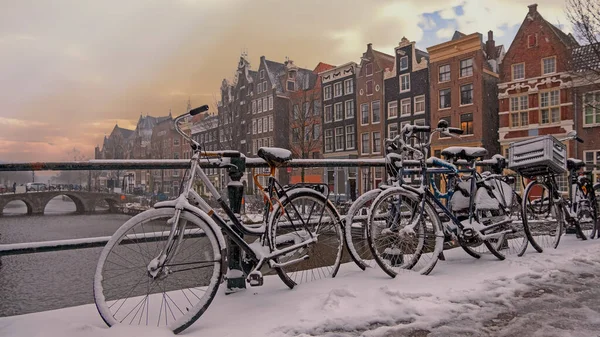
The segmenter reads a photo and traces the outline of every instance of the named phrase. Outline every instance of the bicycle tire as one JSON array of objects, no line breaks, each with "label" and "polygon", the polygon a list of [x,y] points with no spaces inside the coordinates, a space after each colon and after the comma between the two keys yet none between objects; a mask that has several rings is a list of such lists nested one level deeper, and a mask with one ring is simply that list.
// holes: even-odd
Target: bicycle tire
[{"label": "bicycle tire", "polygon": [[[532,246],[541,254],[545,248],[557,248],[563,232],[564,219],[561,208],[554,200],[551,188],[545,183],[533,180],[526,186],[522,201],[523,217],[524,228]],[[539,198],[533,194],[537,185],[542,191]],[[537,225],[543,223],[546,228],[539,230]]]},{"label": "bicycle tire", "polygon": [[[365,192],[353,202],[344,219],[345,235],[345,242],[348,249],[353,256],[356,264],[364,271],[367,267],[373,267],[373,259],[367,238],[367,228],[368,212],[366,216],[367,218],[364,222],[359,223],[358,226],[364,226],[362,227],[353,227],[355,218],[358,212],[366,207],[370,207],[376,198],[382,191],[380,188]],[[360,232],[358,236],[352,228],[359,228]]]},{"label": "bicycle tire", "polygon": [[[156,317],[156,311],[150,309],[151,302],[160,301],[161,305],[158,310],[158,319],[150,324],[168,328],[176,334],[182,332],[196,321],[206,310],[214,298],[223,277],[223,269],[226,265],[226,248],[221,245],[222,240],[209,224],[196,215],[186,211],[181,212],[180,221],[187,221],[186,226],[193,225],[201,231],[191,228],[182,238],[178,252],[171,261],[171,265],[157,278],[152,278],[147,268],[148,264],[159,254],[170,231],[170,227],[159,219],[169,219],[176,213],[173,207],[147,210],[131,218],[115,232],[101,253],[96,270],[93,289],[96,307],[105,323],[109,326],[120,324],[127,320],[129,325],[141,325],[145,310],[145,325],[149,325],[149,316]],[[118,312],[124,307],[130,308],[132,304],[125,306],[128,299],[136,297],[135,303],[139,297],[143,298],[124,316]],[[124,281],[113,281],[121,276],[127,281],[138,282],[130,289],[122,291]],[[208,261],[180,262],[183,257],[207,259]],[[197,273],[212,265],[213,270],[202,274]],[[148,283],[145,290],[137,287],[142,283]],[[146,233],[145,228],[163,230]],[[132,243],[136,243],[135,249],[126,246]],[[165,321],[162,325],[162,312],[164,308]],[[202,281],[206,281],[207,285],[197,285]],[[127,273],[122,273],[122,268],[129,269]],[[126,295],[125,299],[120,298],[120,293]],[[111,264],[116,266],[115,270],[110,269]],[[174,321],[169,323],[170,313]],[[200,246],[199,243],[207,243],[207,246]],[[197,299],[196,304],[189,299]],[[139,265],[134,268],[135,261]],[[114,289],[117,294],[110,293]],[[162,292],[162,299],[158,296]],[[193,246],[194,250],[188,250]],[[129,318],[135,309],[133,316]]]},{"label": "bicycle tire", "polygon": [[600,238],[600,183],[598,183],[593,186],[593,194],[594,192],[592,206],[593,214],[595,221],[595,225],[590,236],[590,239],[599,238]]},{"label": "bicycle tire", "polygon": [[[313,229],[317,235],[322,235],[326,239],[321,239],[305,248],[300,249],[274,259],[276,263],[287,263],[304,258],[306,260],[288,265],[274,268],[281,280],[292,290],[298,284],[322,278],[332,278],[337,275],[342,259],[344,244],[343,224],[341,218],[332,203],[322,194],[312,189],[301,187],[286,191],[287,196],[281,198],[279,203],[274,207],[268,222],[269,244],[272,251],[282,248],[292,240],[304,240],[307,233],[297,230],[296,225],[311,219],[319,222],[308,225],[312,235]],[[300,213],[294,202],[302,199],[307,201],[298,204],[302,207]],[[299,217],[307,215],[307,219],[300,221],[295,217]],[[312,260],[317,263],[311,266]],[[327,254],[322,254],[324,250]],[[285,213],[286,217],[282,218]]]},{"label": "bicycle tire", "polygon": [[[372,255],[377,263],[384,272],[393,278],[402,270],[411,270],[427,276],[434,268],[443,250],[444,237],[439,218],[433,207],[429,202],[425,202],[424,211],[429,223],[426,223],[420,214],[420,201],[418,196],[413,193],[401,188],[391,188],[380,193],[369,210],[369,219],[367,223],[368,229],[367,236]],[[394,226],[397,219],[394,214],[393,224],[386,220],[385,227],[380,233],[378,223],[387,210],[383,205],[386,200],[396,197],[405,200],[407,207],[400,210],[400,214],[410,215],[409,223],[413,223],[415,215],[420,218],[413,236],[417,236],[415,241],[408,237],[410,241],[401,248],[399,242],[390,242],[388,236],[385,240],[378,238],[379,234],[385,235],[389,232],[395,238],[391,230],[385,231],[389,225]],[[384,243],[383,247],[379,247],[379,242]],[[396,259],[400,259],[400,264],[396,263]],[[427,254],[425,259],[423,253]]]}]

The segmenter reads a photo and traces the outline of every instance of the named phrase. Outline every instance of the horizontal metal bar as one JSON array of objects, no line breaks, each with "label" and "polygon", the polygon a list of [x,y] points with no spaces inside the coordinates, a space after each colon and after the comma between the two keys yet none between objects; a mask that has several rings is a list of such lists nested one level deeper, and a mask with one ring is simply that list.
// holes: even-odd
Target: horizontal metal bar
[{"label": "horizontal metal bar", "polygon": [[[185,169],[190,167],[190,160],[182,159],[167,159],[163,160],[92,160],[86,161],[52,162],[16,163],[6,163],[0,164],[0,171],[34,171],[53,170],[57,171],[78,170],[135,170],[148,169],[152,170],[169,169]],[[281,167],[363,167],[385,167],[385,158],[378,158],[376,159],[294,159],[289,162],[282,165]],[[200,166],[206,168],[213,168],[218,167],[227,168],[230,164],[230,158],[224,158],[220,159],[208,159],[200,161]],[[246,167],[251,168],[268,167],[265,161],[260,158],[246,158]]]}]

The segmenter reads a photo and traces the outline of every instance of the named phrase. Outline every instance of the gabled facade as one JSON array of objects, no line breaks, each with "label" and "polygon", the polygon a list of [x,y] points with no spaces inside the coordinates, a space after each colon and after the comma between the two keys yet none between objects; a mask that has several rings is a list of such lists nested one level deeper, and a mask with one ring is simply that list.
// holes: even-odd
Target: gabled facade
[{"label": "gabled facade", "polygon": [[[318,73],[334,68],[334,66],[320,62],[307,78],[308,82],[308,87],[304,89],[300,89],[294,92],[290,93],[290,148],[295,158],[322,158],[323,139],[322,124],[321,89],[322,91],[321,77]],[[291,174],[290,183],[309,182],[323,182],[323,168],[293,168]]]},{"label": "gabled facade", "polygon": [[[356,132],[357,128],[357,121],[356,117],[345,118],[347,113],[356,116],[356,75],[359,70],[358,65],[354,62],[350,62],[321,73],[322,83],[323,131],[323,158],[350,159],[358,157]],[[357,185],[357,170],[353,168],[328,168],[324,174],[324,180],[329,186],[331,191],[338,200],[356,199]]]},{"label": "gabled facade", "polygon": [[[344,119],[357,119],[357,129],[356,133],[358,152],[359,157],[368,158],[382,158],[385,136],[385,116],[384,73],[394,67],[394,57],[373,49],[370,42],[362,56],[356,81],[356,108],[351,100],[344,101]],[[376,168],[363,168],[359,170],[358,190],[360,194],[377,187],[384,179],[384,168],[378,167]],[[334,106],[334,117],[336,117],[337,106]],[[341,106],[340,102],[335,104]]]},{"label": "gabled facade", "polygon": [[[537,9],[537,5],[530,5],[528,12],[503,60],[498,87],[499,111],[499,141],[502,147],[502,153],[506,154],[510,143],[542,135],[554,135],[559,138],[575,128],[575,117],[572,96],[572,77],[569,71],[569,60],[571,56],[571,49],[578,46],[577,42],[570,36],[564,33],[544,19]],[[575,156],[575,140],[567,144],[568,156]]]},{"label": "gabled facade", "polygon": [[431,124],[435,127],[440,119],[446,119],[450,126],[463,129],[464,133],[458,139],[436,135],[432,141],[432,154],[439,156],[442,149],[451,146],[474,146],[486,148],[490,156],[500,152],[497,135],[498,125],[498,109],[497,92],[498,78],[497,69],[502,59],[502,47],[499,52],[493,41],[493,35],[491,30],[488,34],[488,41],[484,44],[480,33],[475,33],[468,35],[456,32],[451,40],[438,45],[427,48],[429,55],[430,93]]},{"label": "gabled facade", "polygon": [[[169,114],[169,118],[157,123],[153,129],[150,143],[152,156],[152,159],[183,159],[183,153],[187,150],[189,150],[189,146],[185,145],[183,141],[183,137],[176,131],[173,119]],[[150,185],[150,189],[153,193],[157,193],[161,192],[172,197],[178,196],[180,187],[183,176],[184,170],[180,169],[164,169],[162,170],[153,170]]]},{"label": "gabled facade", "polygon": [[[202,149],[208,151],[216,151],[221,149],[219,137],[219,117],[215,115],[206,115],[191,127],[191,133],[192,139],[199,143]],[[219,190],[223,189],[222,181],[221,169],[215,168],[203,168],[204,171],[214,186]],[[209,193],[206,186],[201,186],[201,191],[203,195],[208,195]]]},{"label": "gabled facade", "polygon": [[584,160],[586,164],[591,165],[586,169],[592,172],[594,183],[600,182],[600,66],[600,44],[595,44],[573,48],[572,55],[573,93],[574,113],[574,119],[578,136],[584,140],[584,143],[574,143],[575,153],[574,157]]}]

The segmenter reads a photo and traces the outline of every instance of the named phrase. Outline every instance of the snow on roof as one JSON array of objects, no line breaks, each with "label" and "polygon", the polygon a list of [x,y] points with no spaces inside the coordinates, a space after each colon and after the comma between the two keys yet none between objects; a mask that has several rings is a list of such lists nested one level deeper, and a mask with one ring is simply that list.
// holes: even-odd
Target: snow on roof
[{"label": "snow on roof", "polygon": [[578,47],[572,50],[572,66],[574,71],[578,72],[582,72],[588,70],[600,70],[600,43],[596,43]]}]

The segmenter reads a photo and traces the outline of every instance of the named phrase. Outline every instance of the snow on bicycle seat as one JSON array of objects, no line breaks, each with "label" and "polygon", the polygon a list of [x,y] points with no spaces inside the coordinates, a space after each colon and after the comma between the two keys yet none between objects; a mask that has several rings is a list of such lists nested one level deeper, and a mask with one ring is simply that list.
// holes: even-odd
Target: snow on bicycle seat
[{"label": "snow on bicycle seat", "polygon": [[581,168],[586,166],[584,162],[581,160],[573,158],[568,158],[567,161],[567,169],[570,170],[577,170]]},{"label": "snow on bicycle seat", "polygon": [[282,165],[288,162],[292,159],[292,152],[286,149],[271,147],[260,147],[257,154],[260,158],[264,159],[269,165],[277,167]]},{"label": "snow on bicycle seat", "polygon": [[468,160],[473,160],[484,156],[488,153],[485,148],[477,147],[464,147],[456,146],[454,147],[449,147],[442,150],[441,154],[447,158],[463,159]]}]

